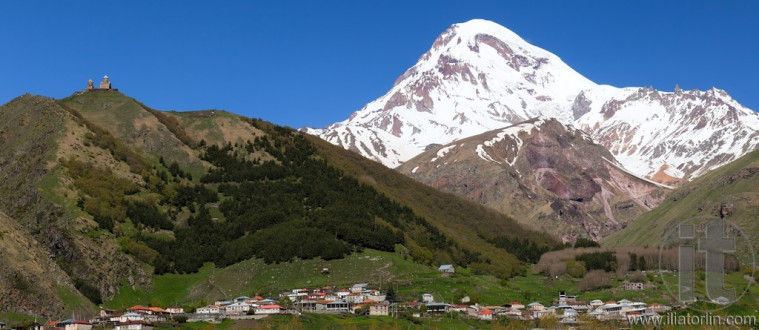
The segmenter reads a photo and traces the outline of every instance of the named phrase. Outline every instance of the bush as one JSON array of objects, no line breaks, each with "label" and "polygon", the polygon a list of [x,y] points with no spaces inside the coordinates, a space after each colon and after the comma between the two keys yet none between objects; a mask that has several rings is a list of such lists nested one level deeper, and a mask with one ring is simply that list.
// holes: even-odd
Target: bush
[{"label": "bush", "polygon": [[576,278],[580,278],[584,276],[585,275],[587,271],[583,263],[575,260],[570,259],[566,259],[566,272],[570,275]]}]

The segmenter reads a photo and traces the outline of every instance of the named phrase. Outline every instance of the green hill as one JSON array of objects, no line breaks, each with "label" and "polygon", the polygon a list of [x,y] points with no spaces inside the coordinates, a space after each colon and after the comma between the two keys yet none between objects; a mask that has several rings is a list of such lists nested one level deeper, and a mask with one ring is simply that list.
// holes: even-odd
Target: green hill
[{"label": "green hill", "polygon": [[[51,317],[64,316],[66,311],[92,312],[93,305],[81,301],[82,294],[95,303],[131,296],[130,292],[152,292],[153,280],[182,272],[202,283],[208,283],[206,263],[212,262],[225,273],[249,264],[286,262],[296,260],[341,260],[365,249],[393,253],[400,244],[408,256],[407,267],[431,267],[443,263],[454,263],[465,271],[505,278],[526,272],[528,257],[557,244],[552,237],[522,228],[511,219],[473,203],[437,191],[350,152],[294,130],[216,110],[189,112],[165,112],[154,110],[118,91],[79,93],[60,100],[25,94],[0,108],[4,120],[0,125],[0,165],[4,168],[0,191],[0,209],[55,261],[49,267],[62,269],[61,290],[47,298],[32,298],[38,307],[13,306],[7,296],[0,297],[0,303],[8,312],[37,313],[48,310]],[[497,248],[487,240],[501,236],[520,243],[520,247]],[[389,277],[403,274],[402,268],[388,267]],[[31,275],[22,275],[25,281],[33,285],[39,280]],[[252,274],[254,283],[268,282]]]},{"label": "green hill", "polygon": [[698,216],[723,217],[727,220],[740,226],[754,246],[759,246],[759,197],[759,150],[752,152],[697,179],[673,191],[663,203],[654,209],[641,215],[626,228],[604,239],[601,245],[608,246],[641,246],[645,245],[656,246],[662,241],[663,237],[681,221]]}]

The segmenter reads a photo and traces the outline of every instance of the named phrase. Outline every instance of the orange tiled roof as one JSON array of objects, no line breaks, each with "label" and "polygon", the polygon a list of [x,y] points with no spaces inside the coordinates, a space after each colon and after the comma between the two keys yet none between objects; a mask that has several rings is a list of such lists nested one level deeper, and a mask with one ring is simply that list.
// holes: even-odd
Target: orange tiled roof
[{"label": "orange tiled roof", "polygon": [[135,305],[135,306],[128,308],[127,310],[147,310],[150,308],[143,306],[139,305]]},{"label": "orange tiled roof", "polygon": [[155,312],[163,313],[167,313],[168,312],[164,309],[159,307],[148,307],[148,310]]}]

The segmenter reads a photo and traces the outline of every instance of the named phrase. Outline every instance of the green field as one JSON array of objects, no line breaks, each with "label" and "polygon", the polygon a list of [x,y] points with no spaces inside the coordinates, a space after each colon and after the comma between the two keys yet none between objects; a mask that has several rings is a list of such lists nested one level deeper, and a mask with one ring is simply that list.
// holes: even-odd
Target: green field
[{"label": "green field", "polygon": [[[448,278],[431,267],[418,264],[406,259],[402,254],[367,250],[361,253],[355,253],[341,260],[324,261],[317,259],[267,265],[260,260],[253,259],[222,269],[215,268],[212,264],[206,264],[199,272],[192,274],[168,274],[155,277],[153,288],[133,290],[127,286],[123,287],[117,296],[104,305],[110,308],[121,309],[138,304],[151,304],[160,306],[179,305],[191,308],[210,303],[216,300],[231,299],[242,295],[251,296],[258,295],[276,297],[278,293],[296,288],[331,285],[345,287],[360,282],[366,282],[384,292],[392,285],[398,300],[417,301],[425,293],[434,294],[436,301],[454,303],[465,295],[485,305],[498,305],[514,301],[526,303],[537,301],[549,306],[557,296],[559,290],[579,294],[578,300],[588,301],[599,299],[604,301],[625,299],[650,303],[672,304],[669,292],[663,284],[640,291],[625,291],[618,288],[623,284],[623,279],[614,279],[613,288],[581,293],[578,288],[579,279],[566,275],[555,278],[548,278],[541,274],[531,274],[503,280],[490,276],[473,274],[465,269]],[[750,291],[737,305],[755,305],[759,296],[759,288],[753,285]],[[740,273],[728,275],[728,282],[746,284]],[[666,279],[667,283],[677,283],[676,275],[668,274]],[[661,282],[657,275],[653,275],[653,283]],[[330,274],[321,274],[324,268],[329,269]],[[697,288],[697,292],[703,292],[703,288]]]}]

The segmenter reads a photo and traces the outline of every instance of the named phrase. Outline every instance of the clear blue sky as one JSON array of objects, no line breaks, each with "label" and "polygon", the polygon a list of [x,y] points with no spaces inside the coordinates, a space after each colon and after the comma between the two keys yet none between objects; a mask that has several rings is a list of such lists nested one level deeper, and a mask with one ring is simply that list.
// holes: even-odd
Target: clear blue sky
[{"label": "clear blue sky", "polygon": [[293,127],[319,127],[347,118],[349,114],[386,92],[397,77],[415,62],[441,32],[452,24],[476,18],[490,19],[512,30],[530,42],[556,54],[576,70],[597,83],[619,86],[650,86],[671,92],[677,82],[683,89],[721,87],[746,106],[759,111],[759,93],[756,79],[759,75],[759,1],[458,1],[380,1],[212,1],[7,1],[0,4],[0,104],[27,92],[60,98],[85,87],[87,78],[98,80],[107,73],[116,88],[156,109],[171,110],[223,109]]}]

